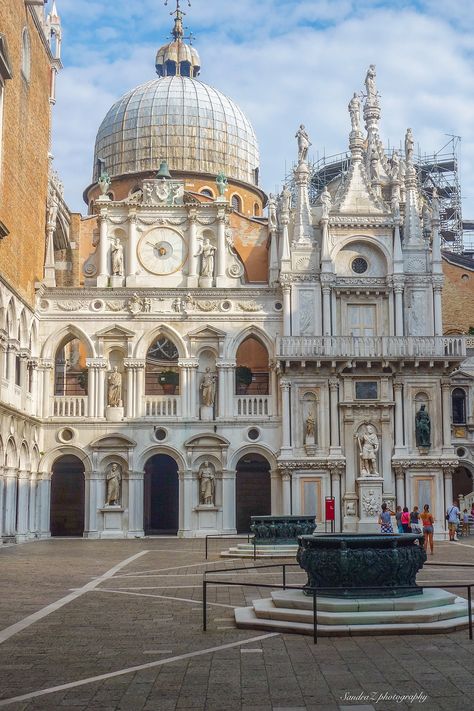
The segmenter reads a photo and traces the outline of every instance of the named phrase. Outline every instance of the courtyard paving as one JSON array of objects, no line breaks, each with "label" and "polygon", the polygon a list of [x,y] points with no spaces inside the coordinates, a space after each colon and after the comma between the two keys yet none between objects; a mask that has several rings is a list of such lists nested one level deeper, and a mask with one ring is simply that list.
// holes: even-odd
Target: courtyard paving
[{"label": "courtyard paving", "polygon": [[[201,632],[201,585],[203,572],[225,567],[229,580],[255,580],[254,561],[219,559],[218,552],[224,544],[212,540],[208,562],[204,557],[204,541],[166,538],[125,541],[51,540],[0,548],[0,707],[14,711],[39,709],[120,711],[304,711],[390,711],[394,709],[466,710],[474,707],[474,645],[465,631],[445,635],[338,638],[321,638],[316,646],[306,636],[238,630],[233,623],[233,608],[269,594],[267,589],[221,586],[209,588],[208,631]],[[445,562],[445,567],[424,567],[419,581],[450,583],[474,580],[474,567],[462,569],[455,564],[474,563],[474,537],[458,544],[438,543],[430,562]],[[274,571],[260,571],[259,580],[271,583],[281,579]],[[294,574],[289,582],[305,582],[301,574]],[[237,576],[233,569],[244,566],[250,570]]]}]

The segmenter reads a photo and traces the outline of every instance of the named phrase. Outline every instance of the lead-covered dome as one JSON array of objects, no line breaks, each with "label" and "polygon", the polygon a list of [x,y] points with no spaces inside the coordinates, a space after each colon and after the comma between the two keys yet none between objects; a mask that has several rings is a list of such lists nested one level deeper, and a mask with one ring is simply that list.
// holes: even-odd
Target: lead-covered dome
[{"label": "lead-covered dome", "polygon": [[101,170],[105,169],[112,178],[120,175],[158,170],[161,160],[166,159],[171,171],[195,172],[216,175],[223,170],[227,177],[256,185],[258,180],[259,154],[257,141],[253,128],[243,113],[233,101],[215,89],[194,78],[179,76],[165,76],[148,82],[130,91],[111,107],[99,129],[95,147],[94,182],[98,179]]}]

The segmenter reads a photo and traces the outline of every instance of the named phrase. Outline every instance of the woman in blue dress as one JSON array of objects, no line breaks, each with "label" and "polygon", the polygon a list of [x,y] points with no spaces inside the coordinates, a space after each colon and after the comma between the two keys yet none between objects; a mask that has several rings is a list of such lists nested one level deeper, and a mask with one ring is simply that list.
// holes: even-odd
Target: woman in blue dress
[{"label": "woman in blue dress", "polygon": [[381,527],[381,533],[393,534],[393,529],[391,521],[391,516],[395,514],[391,511],[388,507],[385,501],[382,505],[382,510],[379,516],[379,523]]}]

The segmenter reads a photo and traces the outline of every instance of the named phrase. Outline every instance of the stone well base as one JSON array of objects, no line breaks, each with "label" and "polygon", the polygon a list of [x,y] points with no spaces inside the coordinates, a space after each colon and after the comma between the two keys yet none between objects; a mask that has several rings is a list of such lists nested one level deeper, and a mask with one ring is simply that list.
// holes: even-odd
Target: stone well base
[{"label": "stone well base", "polygon": [[[396,598],[362,599],[323,598],[318,596],[318,636],[346,636],[363,635],[444,633],[468,627],[468,609],[466,600],[444,590],[431,588],[425,590],[422,595]],[[298,590],[280,590],[271,593],[271,598],[255,600],[251,607],[239,608],[235,610],[236,627],[313,635],[313,622],[312,599]]]},{"label": "stone well base", "polygon": [[[288,544],[284,545],[256,545],[256,558],[289,558],[296,562],[296,556],[298,548],[298,545],[294,544]],[[254,558],[254,546],[250,543],[242,543],[221,552],[220,557]]]}]

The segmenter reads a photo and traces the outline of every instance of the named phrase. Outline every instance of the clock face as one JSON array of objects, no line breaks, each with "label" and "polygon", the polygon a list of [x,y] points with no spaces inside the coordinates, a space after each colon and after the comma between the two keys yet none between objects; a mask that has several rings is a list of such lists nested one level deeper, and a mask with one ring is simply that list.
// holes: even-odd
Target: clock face
[{"label": "clock face", "polygon": [[169,228],[156,228],[141,237],[138,246],[138,257],[143,267],[148,271],[158,275],[165,275],[174,273],[181,269],[187,258],[187,249],[183,238],[180,233]]}]

